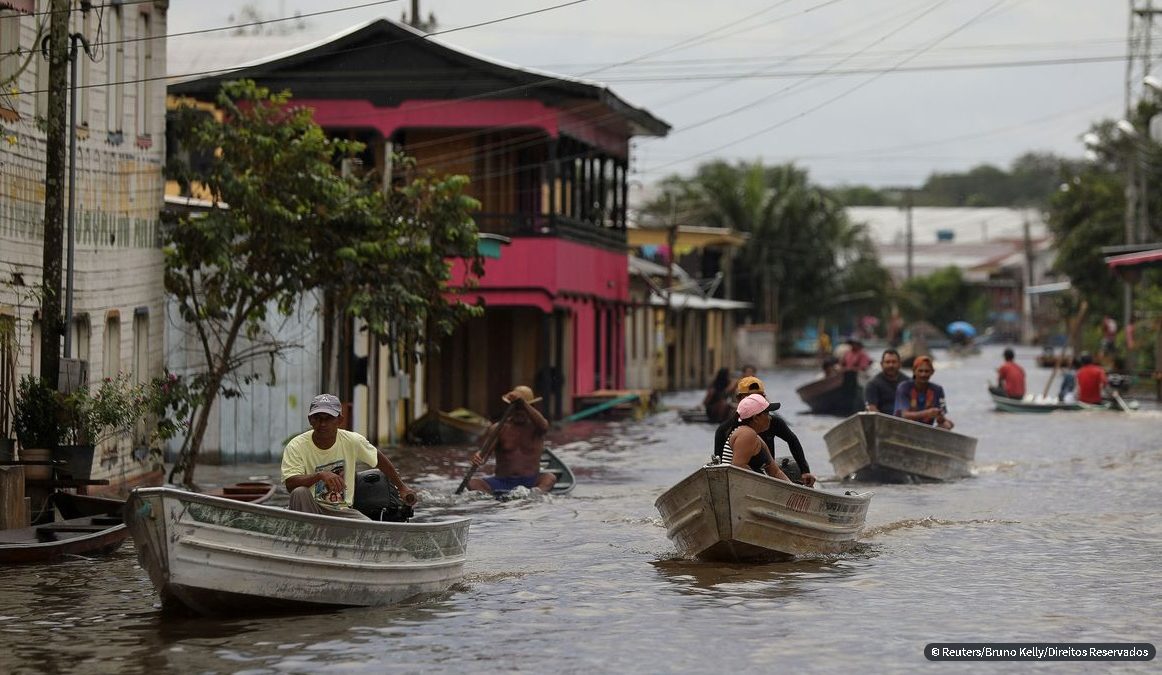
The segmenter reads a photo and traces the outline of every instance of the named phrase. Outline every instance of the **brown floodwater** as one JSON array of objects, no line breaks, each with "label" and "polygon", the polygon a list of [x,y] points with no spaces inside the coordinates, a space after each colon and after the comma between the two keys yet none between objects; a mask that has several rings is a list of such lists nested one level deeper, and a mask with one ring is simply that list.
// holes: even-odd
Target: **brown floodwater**
[{"label": "brown floodwater", "polygon": [[[672,409],[637,422],[579,423],[553,434],[554,447],[577,474],[577,487],[569,496],[506,502],[451,495],[466,467],[467,450],[404,450],[393,453],[404,472],[423,492],[425,518],[464,513],[473,517],[466,577],[447,593],[398,606],[291,617],[190,619],[162,615],[157,597],[129,542],[113,556],[5,569],[0,591],[0,673],[233,673],[534,672],[833,672],[852,667],[892,673],[936,668],[944,672],[994,672],[999,669],[1094,670],[1085,664],[930,664],[921,653],[926,642],[952,641],[1158,642],[1162,613],[1162,412],[1151,402],[1132,414],[1088,412],[1017,415],[994,412],[984,385],[1000,362],[1000,347],[986,347],[982,355],[955,361],[939,350],[935,382],[945,385],[956,430],[979,438],[976,477],[946,484],[857,486],[875,492],[860,545],[847,554],[760,565],[711,564],[682,559],[667,539],[653,502],[663,491],[700,466],[709,455],[713,427],[681,423]],[[807,415],[793,390],[814,376],[813,370],[762,372],[818,475],[832,474],[822,436],[839,419]],[[223,483],[261,475],[277,477],[278,466],[199,467],[200,481]],[[1034,348],[1020,348],[1031,389],[1039,392],[1050,372],[1033,366]],[[674,409],[695,405],[701,392],[682,392],[664,399]],[[1119,672],[1157,671],[1154,662],[1118,665]]]}]

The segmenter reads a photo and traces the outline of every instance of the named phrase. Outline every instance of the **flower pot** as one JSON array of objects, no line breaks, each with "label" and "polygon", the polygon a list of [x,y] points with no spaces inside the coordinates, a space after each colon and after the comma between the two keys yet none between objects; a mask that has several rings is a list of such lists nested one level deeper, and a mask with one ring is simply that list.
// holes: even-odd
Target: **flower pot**
[{"label": "flower pot", "polygon": [[16,441],[12,438],[0,438],[0,462],[7,462],[15,460],[15,451]]},{"label": "flower pot", "polygon": [[27,480],[47,480],[52,478],[52,467],[49,463],[52,458],[52,450],[48,448],[21,448],[19,455],[21,461],[32,462],[43,462],[43,464],[30,464],[24,466],[24,475]]},{"label": "flower pot", "polygon": [[57,461],[64,460],[65,466],[58,466],[58,476],[64,478],[70,478],[78,480],[90,480],[92,472],[95,446],[91,445],[62,445],[52,451],[52,460]]}]

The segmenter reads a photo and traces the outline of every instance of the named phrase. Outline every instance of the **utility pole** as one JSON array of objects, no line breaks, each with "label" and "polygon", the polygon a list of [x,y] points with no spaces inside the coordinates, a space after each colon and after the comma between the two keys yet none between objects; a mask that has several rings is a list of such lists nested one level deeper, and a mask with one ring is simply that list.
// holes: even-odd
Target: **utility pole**
[{"label": "utility pole", "polygon": [[61,340],[63,331],[61,316],[61,294],[66,157],[67,141],[65,135],[67,122],[66,105],[69,50],[68,24],[70,12],[70,0],[52,0],[48,46],[49,68],[46,125],[46,189],[42,265],[41,330],[41,354],[40,375],[50,387],[57,389],[59,382]]}]

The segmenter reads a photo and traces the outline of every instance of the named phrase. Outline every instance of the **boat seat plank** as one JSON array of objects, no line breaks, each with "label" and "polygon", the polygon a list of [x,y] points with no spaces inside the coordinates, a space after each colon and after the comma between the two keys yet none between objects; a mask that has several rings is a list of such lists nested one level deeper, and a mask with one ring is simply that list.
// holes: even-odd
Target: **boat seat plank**
[{"label": "boat seat plank", "polygon": [[121,524],[119,520],[111,525],[107,524],[93,524],[89,525],[81,524],[68,524],[64,523],[58,524],[47,524],[36,528],[38,532],[100,532],[108,529],[113,525]]}]

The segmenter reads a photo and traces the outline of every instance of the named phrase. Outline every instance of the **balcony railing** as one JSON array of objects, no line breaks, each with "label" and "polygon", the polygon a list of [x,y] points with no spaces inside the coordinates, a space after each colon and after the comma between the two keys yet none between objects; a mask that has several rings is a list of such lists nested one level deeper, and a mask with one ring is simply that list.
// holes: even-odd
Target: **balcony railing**
[{"label": "balcony railing", "polygon": [[593,223],[561,215],[478,213],[473,216],[480,232],[495,234],[511,237],[554,237],[623,252],[627,247],[627,237],[624,229],[612,227],[603,227]]}]

